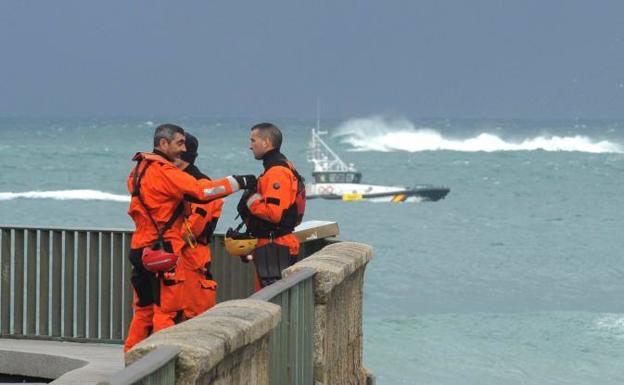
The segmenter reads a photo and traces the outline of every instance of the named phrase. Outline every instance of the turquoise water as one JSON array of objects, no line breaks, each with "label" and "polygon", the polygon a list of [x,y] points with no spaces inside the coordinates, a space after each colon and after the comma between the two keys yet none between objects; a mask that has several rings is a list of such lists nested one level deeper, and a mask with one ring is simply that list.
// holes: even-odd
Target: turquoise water
[{"label": "turquoise water", "polygon": [[[382,384],[617,384],[624,382],[624,261],[621,257],[624,246],[624,122],[611,121],[589,122],[486,121],[434,120],[414,122],[374,117],[324,123],[333,135],[327,140],[347,161],[355,163],[370,183],[409,185],[429,183],[451,187],[450,195],[437,203],[399,204],[313,200],[309,202],[306,218],[339,221],[343,239],[367,242],[375,247],[375,255],[366,272],[364,324],[365,338],[365,362]],[[154,124],[146,119],[119,119],[0,119],[0,223],[11,224],[112,227],[131,227],[126,209],[124,185],[134,151],[149,150]],[[259,173],[260,166],[247,151],[248,128],[257,121],[241,119],[175,119],[200,138],[199,168],[214,177],[235,173]],[[278,120],[285,132],[285,153],[309,176],[310,166],[304,159],[311,121]],[[233,224],[236,197],[228,199],[220,228]],[[46,191],[49,198],[26,198],[16,194]],[[82,200],[69,199],[67,190],[94,190],[77,193]]]}]

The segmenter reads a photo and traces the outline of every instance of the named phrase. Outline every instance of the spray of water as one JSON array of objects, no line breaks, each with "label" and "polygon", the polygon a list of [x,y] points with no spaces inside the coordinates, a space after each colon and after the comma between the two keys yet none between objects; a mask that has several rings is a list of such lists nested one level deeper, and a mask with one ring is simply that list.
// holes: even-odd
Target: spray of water
[{"label": "spray of water", "polygon": [[20,198],[33,199],[74,200],[96,200],[103,201],[126,202],[130,202],[130,197],[126,195],[121,195],[104,192],[96,190],[59,190],[55,191],[40,191],[18,192],[0,192],[0,201],[12,200]]},{"label": "spray of water", "polygon": [[343,142],[352,146],[354,151],[379,151],[383,152],[400,151],[414,152],[444,150],[468,152],[521,151],[532,151],[536,150],[551,151],[572,151],[594,153],[624,153],[624,146],[608,141],[596,141],[583,135],[567,136],[536,136],[517,141],[506,140],[494,134],[484,132],[473,137],[461,139],[446,137],[435,130],[428,128],[416,128],[413,123],[405,119],[389,119],[381,117],[350,119],[337,128],[336,136],[342,137]]}]

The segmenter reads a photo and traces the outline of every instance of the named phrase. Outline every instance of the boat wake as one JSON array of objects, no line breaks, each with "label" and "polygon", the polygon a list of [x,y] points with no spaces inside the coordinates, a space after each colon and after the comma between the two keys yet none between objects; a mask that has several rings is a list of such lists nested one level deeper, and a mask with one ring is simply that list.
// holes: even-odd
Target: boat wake
[{"label": "boat wake", "polygon": [[445,150],[465,152],[526,151],[542,150],[547,151],[571,151],[593,153],[624,153],[624,146],[610,141],[596,141],[582,135],[568,136],[537,136],[519,141],[513,141],[505,140],[495,134],[483,133],[471,138],[459,139],[448,138],[433,129],[417,128],[410,121],[403,119],[391,120],[379,117],[352,119],[339,126],[334,136],[342,137],[342,142],[351,145],[354,151],[378,151],[382,152],[403,151],[411,152]]},{"label": "boat wake", "polygon": [[103,201],[126,202],[130,202],[130,197],[127,195],[119,195],[96,190],[57,190],[55,191],[40,191],[18,192],[0,192],[0,201],[7,201],[21,198],[32,199],[73,200],[92,200]]}]

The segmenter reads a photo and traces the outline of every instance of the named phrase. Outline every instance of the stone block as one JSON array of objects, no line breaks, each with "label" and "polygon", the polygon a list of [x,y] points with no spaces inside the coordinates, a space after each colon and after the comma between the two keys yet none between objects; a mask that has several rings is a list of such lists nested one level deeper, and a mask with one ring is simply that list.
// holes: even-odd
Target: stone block
[{"label": "stone block", "polygon": [[283,277],[287,277],[291,274],[305,267],[313,268],[317,273],[315,277],[315,302],[320,303],[324,303],[328,300],[328,296],[335,286],[339,285],[343,280],[368,263],[372,258],[372,247],[365,244],[353,242],[341,242],[329,245],[318,252],[283,271]]},{"label": "stone block", "polygon": [[349,242],[341,242],[329,245],[311,256],[285,270],[282,275],[286,277],[304,268],[311,268],[315,270],[315,330],[314,353],[314,379],[316,384],[366,385],[368,371],[362,366],[363,344],[362,319],[363,289],[365,267],[372,258],[372,247],[361,243]]},{"label": "stone block", "polygon": [[[178,346],[181,350],[176,363],[176,384],[195,384],[200,383],[202,378],[208,378],[212,381],[217,375],[213,369],[227,361],[226,357],[235,354],[239,356],[246,354],[245,350],[254,346],[260,341],[266,338],[270,332],[279,322],[281,315],[280,307],[269,302],[245,299],[245,300],[226,301],[197,317],[154,334],[147,339],[138,344],[126,354],[126,365],[130,364],[159,346]],[[264,363],[256,361],[254,365],[264,365],[268,363],[265,357]],[[234,370],[230,364],[229,377]]]}]

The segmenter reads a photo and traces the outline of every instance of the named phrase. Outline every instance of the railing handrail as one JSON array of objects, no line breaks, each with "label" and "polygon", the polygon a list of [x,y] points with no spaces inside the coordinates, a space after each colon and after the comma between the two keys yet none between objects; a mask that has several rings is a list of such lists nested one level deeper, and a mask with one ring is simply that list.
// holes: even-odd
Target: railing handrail
[{"label": "railing handrail", "polygon": [[175,346],[160,346],[135,362],[123,370],[120,371],[111,376],[105,381],[98,382],[98,385],[130,385],[135,383],[154,373],[163,367],[172,360],[175,359],[180,352],[180,348]]},{"label": "railing handrail", "polygon": [[269,301],[278,295],[293,287],[299,283],[315,275],[316,271],[311,268],[302,268],[302,269],[285,278],[283,278],[253,294],[248,298],[251,299]]},{"label": "railing handrail", "polygon": [[[310,221],[302,222],[294,231],[302,243],[322,238],[336,237],[339,233],[337,222],[312,220]],[[0,229],[32,230],[49,231],[89,232],[133,233],[133,229],[129,228],[108,228],[86,227],[73,227],[51,226],[40,227],[29,225],[22,225],[0,224]],[[224,232],[215,232],[215,235],[223,236]]]},{"label": "railing handrail", "polygon": [[109,228],[73,227],[51,226],[47,226],[43,227],[27,225],[20,225],[0,224],[0,228],[10,229],[25,230],[55,231],[92,232],[105,232],[128,233],[132,233],[134,230],[127,228]]}]

